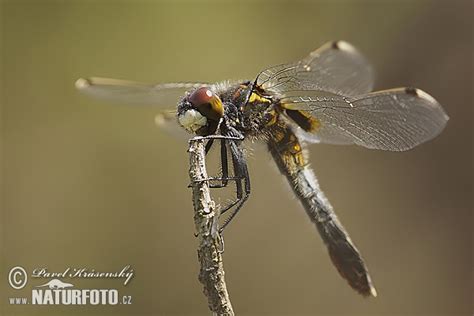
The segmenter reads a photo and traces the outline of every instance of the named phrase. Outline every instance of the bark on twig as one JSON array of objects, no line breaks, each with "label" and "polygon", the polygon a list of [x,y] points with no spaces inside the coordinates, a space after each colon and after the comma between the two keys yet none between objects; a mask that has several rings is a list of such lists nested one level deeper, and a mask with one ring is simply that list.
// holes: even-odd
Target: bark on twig
[{"label": "bark on twig", "polygon": [[222,242],[218,230],[218,218],[219,214],[215,204],[210,195],[209,182],[204,180],[208,177],[206,169],[205,158],[204,139],[197,137],[189,141],[190,166],[189,173],[192,186],[194,211],[194,220],[199,243],[198,248],[198,258],[200,265],[199,281],[203,284],[204,289],[204,293],[208,299],[208,306],[213,313],[219,315],[234,315],[224,279],[224,272],[221,251]]}]

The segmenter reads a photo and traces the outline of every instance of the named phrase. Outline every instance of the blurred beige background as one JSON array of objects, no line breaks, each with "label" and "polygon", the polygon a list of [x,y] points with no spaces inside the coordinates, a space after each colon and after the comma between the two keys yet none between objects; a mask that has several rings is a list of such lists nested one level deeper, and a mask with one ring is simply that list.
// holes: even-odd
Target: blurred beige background
[{"label": "blurred beige background", "polygon": [[[188,157],[186,144],[154,127],[155,108],[111,105],[87,98],[73,89],[76,78],[95,75],[154,82],[181,81],[210,81],[251,78],[267,66],[299,59],[328,40],[344,39],[354,44],[374,63],[378,76],[376,89],[410,85],[427,90],[443,104],[450,117],[446,130],[435,140],[406,153],[379,152],[348,146],[315,145],[311,149],[311,160],[321,184],[367,262],[380,297],[364,299],[351,290],[334,269],[316,232],[261,145],[257,145],[249,160],[253,189],[249,202],[226,232],[225,269],[231,298],[237,315],[471,315],[472,311],[472,143],[473,1],[397,1],[229,2],[61,1],[3,1],[1,9],[2,97],[1,141],[2,145],[1,251],[2,255],[1,315],[209,315],[207,304],[197,277],[198,268],[190,192],[187,188]],[[30,270],[38,266],[61,272],[66,266],[115,271],[130,263],[136,276],[126,288],[118,280],[72,281],[79,288],[103,287],[119,289],[121,294],[133,295],[132,306],[9,306],[7,298],[31,294],[31,288],[43,280],[31,280],[25,289],[15,291],[8,286],[7,273],[16,264]]]}]

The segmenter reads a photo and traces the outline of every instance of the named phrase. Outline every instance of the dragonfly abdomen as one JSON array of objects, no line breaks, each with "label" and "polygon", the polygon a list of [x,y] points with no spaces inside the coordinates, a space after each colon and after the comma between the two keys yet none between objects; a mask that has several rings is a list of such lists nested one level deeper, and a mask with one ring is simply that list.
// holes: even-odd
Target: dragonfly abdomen
[{"label": "dragonfly abdomen", "polygon": [[305,157],[302,146],[290,127],[286,126],[284,122],[279,122],[272,127],[268,143],[268,147],[281,173],[285,175],[293,190],[299,199],[311,220],[315,224],[318,231],[327,247],[331,260],[339,272],[348,282],[350,286],[364,296],[376,296],[376,292],[363,259],[334,212],[331,205],[320,188],[318,182]]}]

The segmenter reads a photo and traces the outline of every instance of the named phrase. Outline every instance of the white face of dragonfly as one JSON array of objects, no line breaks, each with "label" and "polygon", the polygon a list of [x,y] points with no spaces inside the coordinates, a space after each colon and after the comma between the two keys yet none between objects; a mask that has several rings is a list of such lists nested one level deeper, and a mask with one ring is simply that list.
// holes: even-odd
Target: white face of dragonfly
[{"label": "white face of dragonfly", "polygon": [[195,134],[200,128],[204,127],[207,123],[207,118],[200,113],[196,110],[192,109],[190,109],[179,115],[178,116],[178,120],[179,124],[189,132]]}]

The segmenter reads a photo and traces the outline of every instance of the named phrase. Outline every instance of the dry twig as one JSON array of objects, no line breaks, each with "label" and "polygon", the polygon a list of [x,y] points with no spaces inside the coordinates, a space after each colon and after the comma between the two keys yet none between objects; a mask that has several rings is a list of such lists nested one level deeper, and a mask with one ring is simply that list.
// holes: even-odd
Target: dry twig
[{"label": "dry twig", "polygon": [[218,219],[219,213],[215,204],[210,195],[209,185],[205,162],[204,138],[196,137],[189,141],[190,166],[189,173],[192,186],[194,211],[194,220],[199,242],[198,249],[198,257],[200,265],[199,281],[203,284],[204,292],[208,299],[208,306],[213,313],[219,315],[234,315],[234,314],[225,283],[224,276],[223,262],[221,252],[222,241],[218,229]]}]

